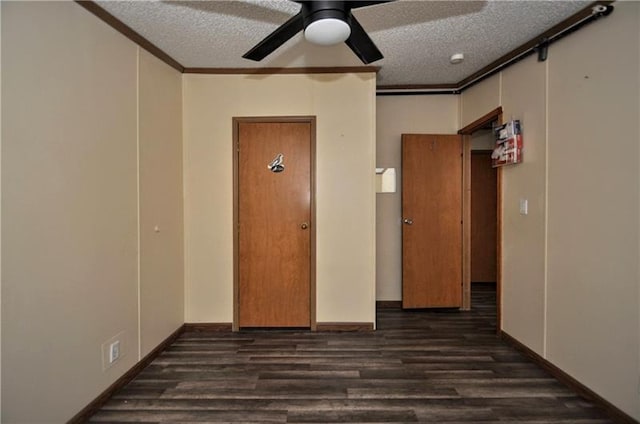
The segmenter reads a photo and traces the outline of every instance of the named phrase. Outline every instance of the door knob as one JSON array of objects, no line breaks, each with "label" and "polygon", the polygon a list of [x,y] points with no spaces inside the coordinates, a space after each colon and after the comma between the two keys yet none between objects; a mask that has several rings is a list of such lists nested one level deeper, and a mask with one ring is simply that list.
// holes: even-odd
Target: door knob
[{"label": "door knob", "polygon": [[306,229],[308,228],[308,223],[305,222],[301,224],[301,229],[305,230]]},{"label": "door knob", "polygon": [[403,222],[408,225],[412,225],[413,224],[413,220],[409,218],[405,218],[404,220],[403,218]]}]

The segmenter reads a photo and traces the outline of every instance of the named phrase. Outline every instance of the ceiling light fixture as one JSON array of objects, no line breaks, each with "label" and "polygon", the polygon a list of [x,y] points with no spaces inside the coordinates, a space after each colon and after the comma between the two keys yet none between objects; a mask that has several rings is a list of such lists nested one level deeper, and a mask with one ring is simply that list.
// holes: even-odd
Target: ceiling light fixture
[{"label": "ceiling light fixture", "polygon": [[344,42],[365,65],[383,58],[382,54],[352,13],[353,9],[375,5],[388,2],[391,0],[369,0],[365,1],[351,0],[293,0],[301,5],[300,11],[257,44],[253,48],[243,55],[244,58],[256,61],[260,61],[284,44],[299,32],[304,31],[305,39],[312,43],[327,46]]},{"label": "ceiling light fixture", "polygon": [[308,24],[304,31],[304,33],[306,40],[312,43],[325,46],[335,45],[343,42],[348,39],[351,33],[351,30],[348,24],[343,20],[335,18],[324,18],[315,21]]},{"label": "ceiling light fixture", "polygon": [[454,53],[450,58],[450,63],[453,64],[457,64],[461,63],[464,59],[464,54],[462,53]]}]

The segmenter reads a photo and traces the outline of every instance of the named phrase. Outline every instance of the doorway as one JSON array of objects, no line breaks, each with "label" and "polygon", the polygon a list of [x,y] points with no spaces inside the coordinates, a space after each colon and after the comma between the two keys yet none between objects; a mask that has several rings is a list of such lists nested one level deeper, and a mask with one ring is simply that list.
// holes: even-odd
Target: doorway
[{"label": "doorway", "polygon": [[[464,153],[464,179],[465,195],[463,212],[465,224],[463,230],[464,235],[463,252],[463,292],[464,309],[471,309],[472,271],[472,229],[473,225],[472,210],[472,198],[473,182],[472,175],[473,139],[477,139],[489,129],[502,123],[502,108],[498,107],[460,130],[459,134],[463,135]],[[501,246],[502,234],[502,191],[501,187],[502,181],[502,173],[501,168],[496,168],[495,173],[495,214],[489,214],[495,221],[495,265],[495,281],[496,303],[496,332],[500,333],[502,326],[501,300],[502,296],[501,272],[502,256]],[[486,148],[480,148],[476,150],[488,150],[489,143]],[[488,260],[493,261],[493,257],[489,256]]]},{"label": "doorway", "polygon": [[233,118],[234,213],[234,331],[243,328],[315,328],[315,244],[314,183],[315,117]]},{"label": "doorway", "polygon": [[[471,159],[471,300],[472,308],[477,314],[480,309],[489,316],[495,316],[496,312],[496,277],[497,215],[497,170],[492,167],[491,150],[472,150]],[[493,134],[491,128],[487,132],[489,141],[493,142]]]},{"label": "doorway", "polygon": [[492,166],[491,154],[492,150],[472,150],[471,155],[471,288],[478,284],[496,284],[496,252],[497,194],[496,190],[497,172]]}]

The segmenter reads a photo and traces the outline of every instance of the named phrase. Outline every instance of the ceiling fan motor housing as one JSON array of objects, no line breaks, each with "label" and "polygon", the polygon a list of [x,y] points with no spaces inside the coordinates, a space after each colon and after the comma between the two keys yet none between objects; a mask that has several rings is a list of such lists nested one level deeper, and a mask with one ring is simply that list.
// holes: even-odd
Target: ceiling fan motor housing
[{"label": "ceiling fan motor housing", "polygon": [[320,45],[333,45],[343,42],[350,36],[351,30],[347,20],[347,9],[344,1],[310,1],[302,3],[302,13],[305,38],[312,43]]},{"label": "ceiling fan motor housing", "polygon": [[256,61],[260,61],[277,49],[299,32],[304,30],[304,36],[307,41],[315,44],[327,46],[338,44],[344,42],[365,65],[383,58],[382,54],[351,12],[352,9],[386,3],[394,0],[361,0],[357,1],[301,0],[291,0],[301,5],[300,11],[280,26],[246,53],[242,57]]},{"label": "ceiling fan motor housing", "polygon": [[306,1],[301,3],[302,5],[303,20],[305,29],[310,24],[318,20],[330,18],[338,19],[347,22],[347,13],[346,6],[344,1]]}]

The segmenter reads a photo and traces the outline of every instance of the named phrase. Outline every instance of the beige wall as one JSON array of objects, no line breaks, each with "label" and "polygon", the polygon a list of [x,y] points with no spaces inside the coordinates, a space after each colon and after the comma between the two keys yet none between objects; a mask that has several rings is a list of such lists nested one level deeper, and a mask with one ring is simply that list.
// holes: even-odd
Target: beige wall
[{"label": "beige wall", "polygon": [[[640,236],[640,131],[638,127],[640,78],[640,2],[617,2],[614,14],[552,45],[547,62],[541,63],[531,57],[463,93],[461,106],[464,123],[468,123],[502,103],[506,118],[522,119],[524,139],[524,163],[503,169],[503,329],[510,334],[633,417],[640,418],[640,400],[638,395],[639,355],[639,273],[638,264]],[[529,200],[529,215],[519,215],[520,198]],[[477,116],[464,114],[471,109]]]},{"label": "beige wall", "polygon": [[500,73],[490,77],[478,84],[471,87],[463,92],[461,97],[463,100],[460,104],[460,128],[464,127],[491,111],[500,105],[501,97],[501,75]]},{"label": "beige wall", "polygon": [[[545,261],[545,216],[546,120],[545,108],[546,102],[546,63],[537,62],[537,56],[533,55],[502,72],[502,103],[505,119],[520,119],[526,132],[525,138],[524,163],[503,168],[503,225],[505,229],[503,236],[503,329],[510,334],[519,334],[519,340],[538,353],[543,354],[544,335]],[[520,198],[528,201],[528,214],[522,216],[519,212]]]},{"label": "beige wall", "polygon": [[[504,169],[503,329],[634,417],[640,418],[638,393],[640,321],[640,148],[640,3],[619,2],[613,15],[553,45],[547,63],[539,63],[532,57],[464,92],[460,102],[457,96],[374,97],[375,78],[372,74],[297,76],[180,76],[73,3],[1,2],[0,14],[2,35],[1,220],[2,422],[63,422],[77,412],[182,323],[232,321],[232,248],[231,117],[236,116],[317,115],[317,293],[319,322],[374,322],[374,300],[400,300],[400,193],[375,195],[374,166],[400,168],[399,135],[404,132],[452,133],[502,103],[506,118],[522,119],[525,137],[525,163]],[[103,343],[120,333],[124,357],[103,372]],[[518,214],[519,198],[529,199],[529,215]],[[616,115],[603,122],[604,110]],[[376,288],[376,245],[378,250],[378,279]],[[183,157],[179,137],[185,140]],[[185,198],[182,217],[182,185]]]},{"label": "beige wall", "polygon": [[[2,3],[3,81],[2,193],[3,317],[3,422],[60,422],[69,418],[137,360],[137,321],[136,64],[137,48],[72,3]],[[119,364],[102,373],[101,343],[124,331],[126,352]],[[105,44],[106,48],[90,56],[85,53],[85,43]],[[60,381],[75,381],[82,384],[68,384],[60,391]]]},{"label": "beige wall", "polygon": [[376,300],[401,300],[401,279],[402,275],[401,240],[401,133],[455,134],[459,128],[458,115],[458,95],[432,95],[428,96],[377,96],[377,107],[376,156],[377,166],[386,168],[395,167],[397,174],[397,193],[377,193],[376,224],[376,249],[377,253],[376,268]]},{"label": "beige wall", "polygon": [[493,150],[495,147],[495,140],[493,130],[489,128],[490,129],[485,129],[479,130],[475,132],[471,135],[471,150]]},{"label": "beige wall", "polygon": [[184,283],[182,171],[182,79],[181,74],[140,48],[139,63],[139,115],[140,197],[140,320],[141,358],[147,354],[184,323]]},{"label": "beige wall", "polygon": [[[138,252],[139,206],[146,211],[157,194],[138,197],[138,172],[142,173],[142,190],[157,190],[144,182],[159,177],[171,163],[171,176],[179,175],[180,159],[167,159],[167,155],[180,151],[180,131],[179,86],[161,65],[142,55],[138,74],[138,47],[73,2],[2,2],[2,123],[2,264],[2,397],[2,422],[65,422],[137,362],[141,342],[149,344],[168,335],[178,324],[182,298],[172,298],[182,285],[179,266],[169,275],[178,277],[171,287],[164,281],[149,281],[157,276],[145,274],[140,285]],[[180,180],[161,184],[178,203],[170,206],[167,236],[180,231]],[[121,339],[122,359],[103,371],[103,344],[116,335]],[[159,260],[166,254],[153,250],[161,245],[179,255],[181,243],[164,240],[150,243],[140,255],[142,260]],[[157,138],[152,122],[162,118],[167,135]],[[149,93],[155,81],[161,81],[168,92],[161,95]],[[152,314],[162,310],[161,325],[155,327],[148,324]],[[141,222],[165,222],[163,217],[144,215]],[[159,292],[150,295],[150,286],[165,294],[163,307],[158,305]],[[160,153],[171,137],[177,146]],[[141,161],[138,165],[138,125],[140,129]],[[162,111],[162,102],[172,112]],[[138,78],[143,88],[138,94]]]},{"label": "beige wall", "polygon": [[[2,324],[1,326],[2,318],[2,279],[1,277],[2,273],[1,262],[2,264],[1,246],[0,242],[0,411],[2,411],[2,353]],[[2,49],[1,45],[2,23],[2,7],[0,7],[0,81],[2,80]],[[0,241],[2,236],[1,227],[1,212],[2,208],[1,187],[1,148],[0,150]],[[2,144],[2,105],[0,101],[0,147]],[[0,82],[0,99],[2,98],[2,85]],[[1,413],[0,414],[0,421],[2,420]]]},{"label": "beige wall", "polygon": [[375,78],[375,74],[236,76],[186,74],[183,78],[185,218],[185,309],[187,322],[231,322],[233,318],[232,155],[232,116],[274,116],[317,115],[316,161],[317,259],[317,322],[375,322],[375,304]]},{"label": "beige wall", "polygon": [[638,159],[640,144],[640,132],[635,124],[640,109],[638,93],[640,82],[639,52],[640,2],[617,2],[615,11],[610,17],[553,46],[549,62],[548,191],[547,358],[636,418],[640,418],[640,410],[638,354],[640,341],[638,337],[639,290],[638,267],[640,163]]}]

